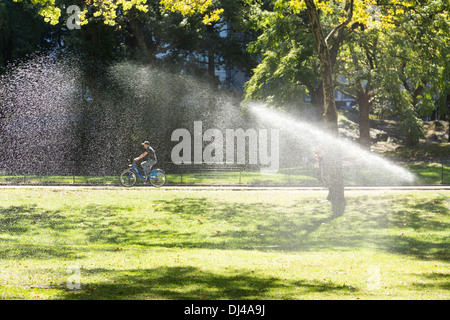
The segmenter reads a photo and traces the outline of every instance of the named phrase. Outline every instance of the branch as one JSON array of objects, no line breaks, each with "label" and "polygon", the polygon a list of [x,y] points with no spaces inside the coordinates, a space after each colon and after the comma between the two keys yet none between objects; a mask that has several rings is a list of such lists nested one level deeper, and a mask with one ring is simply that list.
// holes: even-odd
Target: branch
[{"label": "branch", "polygon": [[179,46],[179,45],[183,43],[183,40],[181,40],[176,42],[175,42],[165,47],[161,48],[157,50],[155,50],[155,55],[159,54],[164,53]]},{"label": "branch", "polygon": [[359,80],[357,85],[358,85],[359,92],[360,92],[364,95],[366,95],[367,92],[365,88],[364,90],[364,85],[363,87],[362,82],[363,81]]},{"label": "branch", "polygon": [[353,10],[353,0],[347,0],[344,10],[347,12],[347,19],[343,22],[338,25],[329,33],[325,39],[325,42],[328,47],[328,40],[338,31],[345,26],[352,20]]},{"label": "branch", "polygon": [[375,95],[371,97],[370,97],[368,101],[368,102],[370,105],[375,101],[376,97]]},{"label": "branch", "polygon": [[333,44],[330,50],[330,62],[333,68],[336,63],[337,57],[339,51],[340,45],[341,45],[343,40],[346,35],[345,31],[346,30],[341,28],[338,32],[338,33],[336,37],[333,42]]},{"label": "branch", "polygon": [[354,99],[357,100],[357,99],[356,95],[350,93],[346,91],[339,87],[336,87],[336,89],[345,95]]}]

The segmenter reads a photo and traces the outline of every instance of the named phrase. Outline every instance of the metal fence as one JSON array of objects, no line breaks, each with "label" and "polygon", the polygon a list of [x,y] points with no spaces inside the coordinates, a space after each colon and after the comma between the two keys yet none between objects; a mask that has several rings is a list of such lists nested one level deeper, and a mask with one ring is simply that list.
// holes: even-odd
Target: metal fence
[{"label": "metal fence", "polygon": [[[167,175],[167,185],[236,185],[259,186],[293,186],[316,187],[325,186],[321,181],[319,168],[309,165],[283,167],[275,171],[263,170],[255,165],[217,164],[188,164],[176,165],[172,163],[165,163],[161,166]],[[343,167],[344,182],[346,186],[383,186],[410,185],[443,185],[450,184],[450,161],[407,164],[400,165],[410,171],[416,178],[413,182],[405,181],[394,172],[382,172],[377,167],[349,165]],[[106,185],[119,185],[119,174],[110,176],[99,175],[95,176],[59,175],[50,176],[48,175],[12,173],[0,172],[0,185]]]}]

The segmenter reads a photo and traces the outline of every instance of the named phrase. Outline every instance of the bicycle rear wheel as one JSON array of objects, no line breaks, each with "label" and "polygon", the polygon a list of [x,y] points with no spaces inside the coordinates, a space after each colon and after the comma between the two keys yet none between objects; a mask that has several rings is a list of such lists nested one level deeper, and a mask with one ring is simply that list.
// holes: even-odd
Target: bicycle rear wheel
[{"label": "bicycle rear wheel", "polygon": [[159,169],[155,169],[150,176],[150,180],[151,184],[155,187],[160,187],[164,185],[166,181],[166,176],[163,170]]},{"label": "bicycle rear wheel", "polygon": [[120,182],[123,186],[127,187],[131,187],[135,185],[137,180],[137,177],[135,172],[130,169],[127,169],[123,171],[120,177]]}]

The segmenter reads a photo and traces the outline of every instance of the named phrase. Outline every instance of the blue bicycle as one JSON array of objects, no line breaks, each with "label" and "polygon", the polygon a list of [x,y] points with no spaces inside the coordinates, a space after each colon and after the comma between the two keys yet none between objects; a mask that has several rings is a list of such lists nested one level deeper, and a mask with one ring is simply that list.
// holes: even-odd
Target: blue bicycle
[{"label": "blue bicycle", "polygon": [[131,187],[135,185],[138,177],[147,182],[151,183],[155,187],[160,187],[164,185],[166,181],[166,176],[163,170],[159,169],[152,169],[152,172],[147,176],[143,176],[140,172],[135,162],[133,162],[129,169],[124,170],[120,176],[120,181],[123,186],[127,187]]}]

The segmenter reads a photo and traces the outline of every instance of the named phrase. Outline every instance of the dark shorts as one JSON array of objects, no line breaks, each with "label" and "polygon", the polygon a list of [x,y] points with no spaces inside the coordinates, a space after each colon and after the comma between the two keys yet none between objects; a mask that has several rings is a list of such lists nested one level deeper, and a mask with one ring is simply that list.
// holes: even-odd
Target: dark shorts
[{"label": "dark shorts", "polygon": [[143,168],[146,174],[150,172],[151,168],[155,163],[156,165],[156,161],[154,160],[148,160],[143,162],[142,161],[141,165]]}]

